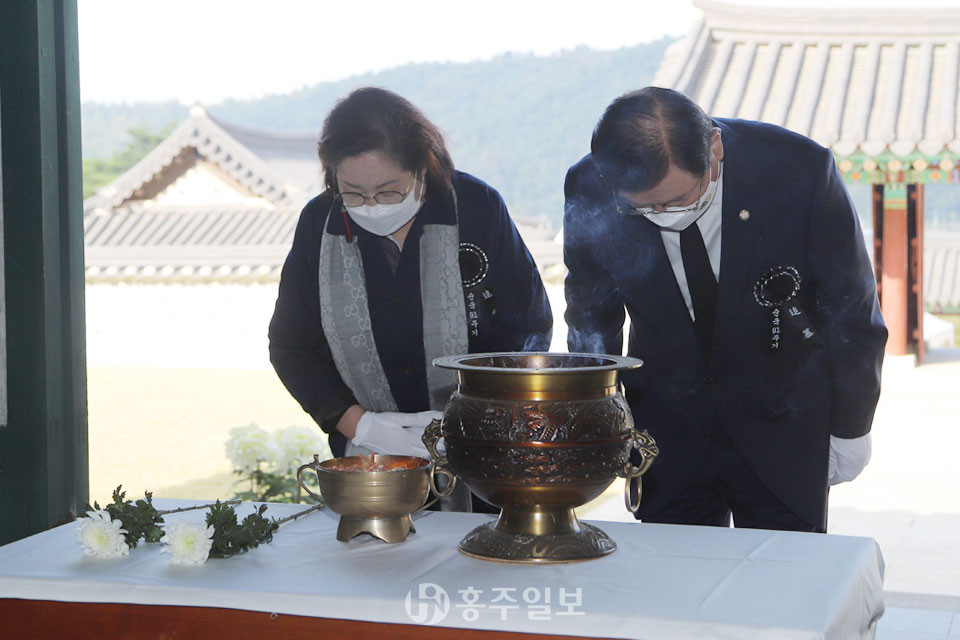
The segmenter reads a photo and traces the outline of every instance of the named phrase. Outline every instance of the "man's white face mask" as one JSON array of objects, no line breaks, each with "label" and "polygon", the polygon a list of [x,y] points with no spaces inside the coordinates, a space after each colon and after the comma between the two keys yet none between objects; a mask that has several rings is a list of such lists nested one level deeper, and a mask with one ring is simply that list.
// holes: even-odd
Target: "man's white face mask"
[{"label": "man's white face mask", "polygon": [[401,202],[394,204],[383,204],[377,203],[372,205],[350,206],[344,205],[353,220],[364,229],[378,236],[387,236],[395,232],[406,224],[417,214],[423,203],[423,193],[425,189],[422,182],[420,188],[420,198],[415,197],[418,182],[416,176],[408,194]]},{"label": "man's white face mask", "polygon": [[705,190],[695,203],[682,207],[668,207],[659,212],[651,210],[633,209],[631,213],[642,215],[661,228],[676,231],[683,231],[698,220],[708,210],[716,195],[722,176],[723,162],[720,161],[716,180],[710,182]]}]

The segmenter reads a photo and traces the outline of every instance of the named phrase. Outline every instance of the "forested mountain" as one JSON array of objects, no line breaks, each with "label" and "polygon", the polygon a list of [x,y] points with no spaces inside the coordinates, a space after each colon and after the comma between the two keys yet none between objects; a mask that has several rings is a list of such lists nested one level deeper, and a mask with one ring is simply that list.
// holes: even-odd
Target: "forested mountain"
[{"label": "forested mountain", "polygon": [[[597,51],[585,47],[549,56],[507,54],[482,62],[407,65],[384,71],[316,85],[287,94],[252,100],[230,100],[206,107],[215,118],[256,128],[318,132],[324,116],[335,101],[357,86],[372,85],[388,87],[413,101],[445,132],[457,167],[483,178],[501,192],[513,216],[545,217],[558,229],[562,218],[562,188],[565,169],[588,151],[590,133],[605,106],[618,94],[649,84],[670,41],[666,39],[613,51]],[[144,153],[144,141],[187,118],[188,105],[166,102],[124,105],[82,104],[82,127],[86,177],[110,180],[109,171],[119,172]],[[927,229],[960,230],[960,188],[949,185],[927,188]],[[857,203],[865,222],[869,220],[869,198]]]},{"label": "forested mountain", "polygon": [[158,133],[171,126],[175,126],[188,117],[188,107],[175,101],[157,103],[105,104],[94,102],[84,102],[81,106],[82,153],[84,160],[95,159],[105,160],[131,145],[136,146],[136,136],[129,135],[130,129]]},{"label": "forested mountain", "polygon": [[[663,40],[607,52],[581,48],[549,56],[506,54],[484,62],[414,64],[305,88],[291,93],[254,100],[229,100],[217,105],[204,105],[214,117],[241,125],[270,130],[318,131],[324,116],[335,101],[357,86],[374,85],[397,91],[422,109],[445,132],[456,166],[487,181],[501,192],[513,216],[548,217],[556,229],[562,216],[562,188],[565,169],[588,151],[590,134],[604,107],[618,94],[649,84],[670,40]],[[158,131],[187,117],[188,105],[171,102],[124,105],[83,104],[82,111],[84,159],[106,158],[124,149],[130,143],[126,132],[133,127]]]}]

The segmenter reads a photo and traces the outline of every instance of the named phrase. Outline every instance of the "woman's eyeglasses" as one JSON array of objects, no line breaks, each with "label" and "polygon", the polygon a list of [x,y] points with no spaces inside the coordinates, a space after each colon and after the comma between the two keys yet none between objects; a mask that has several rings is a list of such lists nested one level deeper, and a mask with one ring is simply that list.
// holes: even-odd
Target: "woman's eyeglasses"
[{"label": "woman's eyeglasses", "polygon": [[413,182],[408,189],[403,192],[392,190],[381,191],[372,196],[367,196],[358,192],[341,192],[340,195],[344,205],[354,207],[364,206],[368,200],[372,200],[379,204],[388,205],[401,203],[407,196],[416,183],[416,176]]}]

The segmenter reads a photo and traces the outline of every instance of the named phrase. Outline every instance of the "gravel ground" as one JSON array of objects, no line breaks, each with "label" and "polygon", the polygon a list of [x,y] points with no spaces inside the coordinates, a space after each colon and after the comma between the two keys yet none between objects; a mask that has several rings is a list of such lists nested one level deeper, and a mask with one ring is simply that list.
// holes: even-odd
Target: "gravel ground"
[{"label": "gravel ground", "polygon": [[[872,458],[865,470],[854,481],[831,487],[829,503],[831,510],[855,509],[864,512],[903,512],[919,515],[947,514],[960,515],[960,465],[956,462],[960,447],[960,348],[933,351],[922,366],[914,366],[913,356],[887,357],[884,364],[881,395],[872,429]],[[618,489],[608,491],[591,509],[597,517],[619,517],[621,495]],[[600,509],[600,501],[606,501],[607,505]]]}]

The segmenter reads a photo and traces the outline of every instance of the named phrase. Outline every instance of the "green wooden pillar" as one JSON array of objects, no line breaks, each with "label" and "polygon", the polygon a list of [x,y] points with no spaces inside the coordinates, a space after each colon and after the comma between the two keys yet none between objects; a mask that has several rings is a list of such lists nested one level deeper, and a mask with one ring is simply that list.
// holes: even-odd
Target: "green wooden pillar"
[{"label": "green wooden pillar", "polygon": [[8,390],[8,425],[0,428],[0,545],[72,519],[88,500],[88,465],[85,350],[83,239],[77,17],[76,0],[3,0],[0,4],[0,106],[5,294]]}]

